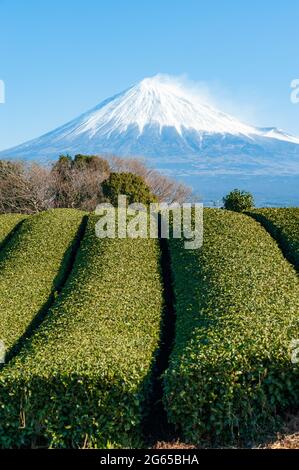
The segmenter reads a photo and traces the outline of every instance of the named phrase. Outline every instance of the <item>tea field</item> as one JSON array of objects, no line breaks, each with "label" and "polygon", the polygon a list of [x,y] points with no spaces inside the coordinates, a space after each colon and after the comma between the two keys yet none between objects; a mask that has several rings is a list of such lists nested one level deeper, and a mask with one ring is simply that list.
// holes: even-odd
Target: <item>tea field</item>
[{"label": "tea field", "polygon": [[[183,442],[199,446],[208,441],[213,445],[247,445],[278,429],[285,413],[299,409],[299,365],[291,361],[290,343],[299,338],[299,209],[261,209],[242,214],[216,209],[204,209],[204,245],[198,250],[185,250],[183,240],[171,239],[165,244],[156,239],[98,239],[95,232],[97,216],[71,209],[57,209],[32,216],[0,215],[0,339],[6,346],[6,359],[0,370],[0,448],[86,448],[143,447],[148,445],[144,423],[153,410],[156,399],[162,403],[169,423]],[[165,271],[170,275],[175,316],[174,335],[165,339],[164,329],[168,319]],[[165,350],[165,340],[172,346],[162,374],[158,363]],[[162,384],[160,397],[153,396],[154,383],[158,380]],[[163,252],[167,248],[169,263],[163,266]]]}]

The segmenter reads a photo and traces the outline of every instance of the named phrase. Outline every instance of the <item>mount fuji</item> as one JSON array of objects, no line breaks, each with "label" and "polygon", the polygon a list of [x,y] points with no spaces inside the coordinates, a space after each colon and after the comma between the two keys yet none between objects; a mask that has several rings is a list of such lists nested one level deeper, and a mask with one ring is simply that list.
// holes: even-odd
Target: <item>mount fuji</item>
[{"label": "mount fuji", "polygon": [[153,166],[190,184],[202,194],[205,200],[216,200],[227,190],[237,186],[254,191],[260,205],[271,205],[299,204],[299,137],[295,137],[277,128],[259,128],[246,124],[231,116],[218,110],[173,80],[160,75],[145,79],[123,92],[104,101],[94,108],[63,126],[38,138],[8,150],[0,152],[0,158],[14,158],[31,160],[48,161],[55,159],[62,153],[109,154],[125,157],[143,157]]}]

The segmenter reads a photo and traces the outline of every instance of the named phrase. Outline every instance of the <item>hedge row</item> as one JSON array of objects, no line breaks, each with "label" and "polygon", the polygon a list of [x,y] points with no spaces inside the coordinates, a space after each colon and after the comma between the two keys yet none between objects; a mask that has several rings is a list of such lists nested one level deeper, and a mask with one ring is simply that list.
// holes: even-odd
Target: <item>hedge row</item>
[{"label": "hedge row", "polygon": [[8,355],[18,342],[33,326],[34,322],[45,308],[51,297],[59,286],[68,268],[74,242],[82,222],[83,212],[66,209],[62,210],[58,209],[27,218],[15,234],[0,253],[0,340],[4,342]]},{"label": "hedge row", "polygon": [[171,357],[169,368],[165,375],[165,403],[170,421],[182,429],[185,439],[196,444],[204,437],[216,441],[231,441],[252,439],[270,426],[277,424],[278,416],[281,411],[299,404],[299,366],[291,363],[290,340],[299,338],[299,282],[295,271],[284,258],[276,243],[260,225],[248,216],[220,210],[206,209],[204,213],[204,246],[198,251],[185,250],[181,240],[170,240],[177,317],[175,345]]},{"label": "hedge row", "polygon": [[98,239],[95,234],[95,216],[90,216],[85,236],[81,244],[72,273],[61,294],[38,330],[18,355],[3,371],[0,377],[0,447],[16,447],[43,444],[50,447],[67,448],[123,446],[135,446],[140,443],[141,423],[146,407],[146,402],[151,386],[151,371],[159,341],[163,303],[160,273],[160,252],[157,240],[145,239]]},{"label": "hedge row", "polygon": [[299,208],[278,208],[272,209],[257,209],[248,213],[251,216],[261,223],[266,229],[279,243],[288,259],[299,269]]},{"label": "hedge row", "polygon": [[1,214],[0,217],[0,248],[3,243],[12,232],[22,220],[24,220],[26,216],[17,214]]}]

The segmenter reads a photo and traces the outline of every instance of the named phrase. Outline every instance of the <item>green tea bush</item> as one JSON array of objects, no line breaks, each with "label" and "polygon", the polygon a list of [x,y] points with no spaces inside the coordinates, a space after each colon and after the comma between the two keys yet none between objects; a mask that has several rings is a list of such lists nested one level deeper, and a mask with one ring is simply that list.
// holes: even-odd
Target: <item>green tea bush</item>
[{"label": "green tea bush", "polygon": [[67,448],[122,446],[139,445],[141,433],[141,424],[146,408],[146,402],[151,386],[151,372],[159,342],[163,300],[160,275],[160,253],[157,239],[98,239],[95,234],[95,216],[91,216],[71,275],[65,287],[39,329],[13,361],[5,367],[0,376],[0,447],[18,447],[41,443],[50,447]]},{"label": "green tea bush", "polygon": [[128,200],[128,204],[135,203],[149,204],[152,203],[157,202],[157,198],[152,194],[149,187],[141,176],[136,175],[132,173],[111,173],[108,179],[102,183],[102,188],[104,196],[108,199],[113,206],[118,207],[118,199],[119,195],[126,195]]},{"label": "green tea bush", "polygon": [[252,209],[254,206],[254,199],[251,193],[244,191],[240,191],[239,189],[235,189],[223,198],[224,207],[225,209],[237,212],[243,212],[243,211]]},{"label": "green tea bush", "polygon": [[70,209],[58,210],[46,212],[27,218],[15,234],[0,253],[0,340],[4,342],[8,353],[16,344],[21,337],[25,334],[32,323],[57,289],[68,268],[74,242],[78,232],[84,213]]},{"label": "green tea bush", "polygon": [[299,208],[271,208],[267,209],[257,209],[248,213],[251,216],[261,223],[266,229],[279,243],[288,259],[299,269]]},{"label": "green tea bush", "polygon": [[17,214],[1,214],[0,217],[0,248],[3,243],[21,221],[25,219],[26,216]]},{"label": "green tea bush", "polygon": [[299,405],[299,365],[292,363],[289,349],[291,340],[299,338],[299,282],[295,270],[284,258],[276,243],[264,229],[251,218],[245,215],[221,210],[206,209],[204,213],[204,245],[199,251],[185,250],[183,241],[171,239],[170,244],[177,318],[175,345],[171,356],[170,365],[165,375],[165,403],[170,421],[180,427],[186,440],[198,444],[204,436],[214,442],[233,442],[253,439],[267,429],[275,427],[279,420],[279,412]]}]

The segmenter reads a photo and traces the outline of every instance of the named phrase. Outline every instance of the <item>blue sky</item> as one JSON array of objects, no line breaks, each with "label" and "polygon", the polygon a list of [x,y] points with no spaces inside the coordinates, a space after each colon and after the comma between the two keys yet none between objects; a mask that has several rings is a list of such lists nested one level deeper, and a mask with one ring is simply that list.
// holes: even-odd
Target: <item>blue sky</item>
[{"label": "blue sky", "polygon": [[62,124],[105,99],[147,76],[163,73],[174,75],[186,75],[191,81],[203,83],[220,107],[250,123],[262,126],[276,125],[299,135],[299,107],[290,102],[290,82],[299,76],[299,26],[299,4],[298,0],[272,1],[208,0],[108,0],[0,0],[0,78],[6,83],[6,104],[0,104],[0,150],[38,136]]}]

